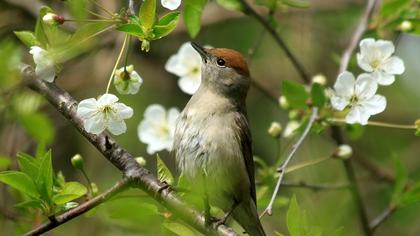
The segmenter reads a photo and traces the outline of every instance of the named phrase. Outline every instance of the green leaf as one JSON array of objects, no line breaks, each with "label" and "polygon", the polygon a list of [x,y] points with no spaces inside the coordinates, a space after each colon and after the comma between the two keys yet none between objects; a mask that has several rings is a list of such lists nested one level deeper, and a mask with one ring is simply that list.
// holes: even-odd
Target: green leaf
[{"label": "green leaf", "polygon": [[53,140],[54,134],[54,129],[52,123],[48,117],[42,113],[30,113],[28,114],[23,114],[19,116],[19,120],[22,125],[25,129],[27,133],[40,143],[49,143]]},{"label": "green leaf", "polygon": [[238,0],[217,0],[217,3],[223,7],[228,10],[237,11],[243,11],[243,7],[241,2]]},{"label": "green leaf", "polygon": [[201,25],[201,18],[203,10],[207,2],[207,0],[188,0],[184,1],[184,20],[189,33],[192,38],[194,38],[199,33]]},{"label": "green leaf", "polygon": [[63,187],[61,191],[57,194],[53,196],[53,200],[55,204],[60,205],[62,205],[66,203],[81,197],[85,195],[87,192],[87,190],[85,186],[77,182],[66,182]]},{"label": "green leaf", "polygon": [[327,99],[325,95],[324,87],[321,85],[317,83],[312,84],[311,95],[313,106],[315,106],[319,108],[323,108],[325,104]]},{"label": "green leaf", "polygon": [[14,205],[15,208],[22,209],[32,208],[37,209],[37,208],[42,209],[42,202],[43,201],[34,199],[35,200],[29,200],[22,202],[19,203]]},{"label": "green leaf", "polygon": [[0,173],[0,181],[6,184],[22,193],[27,195],[33,198],[38,198],[39,195],[37,191],[34,183],[30,177],[24,173],[23,172],[13,171],[5,171]]},{"label": "green leaf", "polygon": [[172,174],[169,169],[163,161],[159,156],[158,154],[157,157],[157,164],[158,176],[159,180],[163,182],[164,181],[169,184],[175,183],[174,182],[174,178]]},{"label": "green leaf", "polygon": [[306,103],[309,97],[309,95],[305,88],[302,84],[292,81],[285,80],[283,83],[282,89],[282,93],[286,98],[290,106],[290,108],[298,108],[302,109],[307,108],[307,104]]},{"label": "green leaf", "polygon": [[35,180],[37,178],[39,171],[39,164],[35,158],[27,154],[23,153],[19,153],[17,154],[18,162],[19,166],[21,171],[28,175],[31,179]]},{"label": "green leaf", "polygon": [[11,162],[10,158],[6,156],[0,155],[0,170],[2,170],[8,168],[10,166]]},{"label": "green leaf", "polygon": [[14,31],[15,35],[19,38],[19,40],[23,43],[28,47],[35,46],[41,46],[41,43],[38,41],[33,32],[27,31]]},{"label": "green leaf", "polygon": [[149,31],[150,31],[155,23],[156,19],[156,0],[145,0],[141,6],[139,12],[139,18],[142,29],[147,35]]},{"label": "green leaf", "polygon": [[384,1],[384,3],[382,5],[380,12],[381,16],[385,17],[396,14],[397,13],[409,5],[411,1],[409,0],[387,0],[389,1]]},{"label": "green leaf", "polygon": [[42,19],[44,15],[50,12],[53,12],[52,9],[46,6],[44,6],[40,9],[38,17],[36,22],[35,31],[34,33],[36,38],[41,44],[45,46],[48,42],[48,39],[45,31],[48,26],[44,24]]},{"label": "green leaf", "polygon": [[394,163],[395,173],[396,179],[393,192],[392,200],[393,202],[398,204],[399,200],[400,197],[404,190],[405,186],[407,182],[408,176],[406,171],[403,165],[398,157],[394,157]]},{"label": "green leaf", "polygon": [[178,12],[170,12],[162,17],[158,22],[153,28],[154,35],[154,39],[159,39],[167,35],[173,31],[177,25],[179,18],[180,13]]},{"label": "green leaf", "polygon": [[71,15],[72,16],[76,19],[83,19],[87,18],[88,14],[87,8],[88,9],[89,9],[89,5],[88,0],[71,0],[69,1],[65,1]]},{"label": "green leaf", "polygon": [[39,191],[41,195],[46,200],[50,200],[52,196],[53,184],[53,174],[52,161],[51,150],[50,150],[43,156],[39,157],[39,170],[38,175],[35,182]]},{"label": "green leaf", "polygon": [[138,24],[130,23],[127,24],[119,25],[116,29],[119,31],[127,33],[134,36],[142,38],[145,37],[145,36],[141,28]]},{"label": "green leaf", "polygon": [[409,191],[403,193],[400,198],[399,205],[403,207],[405,207],[412,204],[419,203],[420,201],[420,181],[418,182],[417,182],[411,187]]},{"label": "green leaf", "polygon": [[166,222],[162,224],[162,226],[176,235],[183,236],[193,236],[198,235],[192,229],[185,225],[180,223],[174,222]]},{"label": "green leaf", "polygon": [[296,196],[293,196],[290,202],[289,208],[287,212],[287,227],[289,232],[291,236],[305,236],[307,231],[307,221],[305,212],[302,211],[299,206],[296,199]]}]

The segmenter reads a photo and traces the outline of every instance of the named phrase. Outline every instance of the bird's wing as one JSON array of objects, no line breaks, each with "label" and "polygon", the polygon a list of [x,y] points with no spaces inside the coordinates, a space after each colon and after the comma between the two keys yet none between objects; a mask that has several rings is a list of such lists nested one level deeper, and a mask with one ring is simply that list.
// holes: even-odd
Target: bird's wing
[{"label": "bird's wing", "polygon": [[254,164],[252,150],[252,142],[251,135],[249,127],[248,120],[245,114],[238,112],[236,116],[235,117],[235,122],[238,127],[239,133],[239,138],[241,143],[242,151],[243,156],[246,167],[250,182],[250,186],[251,196],[255,203],[256,205],[256,192],[255,181]]}]

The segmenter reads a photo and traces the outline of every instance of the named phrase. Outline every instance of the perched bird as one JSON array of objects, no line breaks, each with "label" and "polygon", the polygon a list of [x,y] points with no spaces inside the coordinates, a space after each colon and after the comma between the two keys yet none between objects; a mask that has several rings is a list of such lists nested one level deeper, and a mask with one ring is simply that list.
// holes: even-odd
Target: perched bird
[{"label": "perched bird", "polygon": [[203,196],[205,207],[206,223],[211,222],[210,205],[218,207],[226,213],[217,223],[225,223],[229,216],[233,217],[245,230],[251,236],[264,236],[265,233],[259,220],[256,205],[256,196],[251,138],[247,116],[245,100],[250,86],[250,80],[248,66],[242,55],[236,51],[224,48],[205,49],[192,42],[193,47],[202,57],[202,80],[199,88],[190,100],[178,118],[176,126],[173,149],[175,153],[177,164],[183,178]]}]

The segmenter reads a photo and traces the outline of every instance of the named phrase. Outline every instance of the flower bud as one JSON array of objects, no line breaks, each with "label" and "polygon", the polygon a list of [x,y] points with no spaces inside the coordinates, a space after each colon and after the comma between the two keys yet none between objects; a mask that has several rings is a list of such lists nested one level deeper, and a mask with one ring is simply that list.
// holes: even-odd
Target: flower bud
[{"label": "flower bud", "polygon": [[68,202],[64,204],[64,210],[69,210],[78,206],[79,204],[76,202]]},{"label": "flower bud", "polygon": [[143,40],[141,44],[141,50],[147,52],[150,50],[150,42],[147,40]]},{"label": "flower bud", "polygon": [[285,110],[289,108],[289,104],[286,97],[284,96],[280,96],[278,100],[279,105],[282,109],[286,109]]},{"label": "flower bud", "polygon": [[350,158],[352,156],[353,152],[351,146],[350,146],[346,144],[341,144],[343,145],[338,146],[334,152],[332,156],[332,157],[339,158],[344,160]]},{"label": "flower bud", "polygon": [[280,137],[280,135],[282,131],[282,127],[280,123],[276,122],[272,122],[268,130],[268,132],[272,137],[276,138]]},{"label": "flower bud", "polygon": [[74,168],[81,170],[83,170],[84,166],[84,162],[82,156],[79,154],[74,155],[71,159],[71,163]]},{"label": "flower bud", "polygon": [[412,30],[413,28],[412,22],[407,20],[406,20],[402,22],[401,21],[400,27],[401,31],[406,32],[408,32]]},{"label": "flower bud", "polygon": [[416,136],[420,136],[420,119],[417,119],[415,122],[415,126],[416,130],[415,134]]},{"label": "flower bud", "polygon": [[146,161],[143,157],[136,157],[135,159],[137,163],[141,166],[145,166],[147,162]]},{"label": "flower bud", "polygon": [[324,86],[326,85],[327,81],[326,77],[322,74],[318,74],[313,77],[312,78],[312,83],[316,83]]},{"label": "flower bud", "polygon": [[56,15],[57,14],[52,13],[48,13],[44,15],[42,19],[44,23],[48,24],[49,25],[63,24],[64,22],[64,17]]},{"label": "flower bud", "polygon": [[298,119],[300,115],[300,111],[298,110],[290,110],[289,114],[288,115],[289,119],[294,120]]},{"label": "flower bud", "polygon": [[91,185],[92,195],[95,196],[97,195],[98,191],[98,185],[97,187],[96,183],[92,182]]},{"label": "flower bud", "polygon": [[288,122],[283,133],[283,137],[288,138],[294,136],[296,130],[300,127],[300,123],[294,120]]}]

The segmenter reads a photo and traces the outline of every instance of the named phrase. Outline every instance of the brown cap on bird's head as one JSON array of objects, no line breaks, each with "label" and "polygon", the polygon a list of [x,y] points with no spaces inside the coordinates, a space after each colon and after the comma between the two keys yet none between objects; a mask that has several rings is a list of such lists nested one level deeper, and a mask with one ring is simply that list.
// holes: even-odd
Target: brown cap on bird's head
[{"label": "brown cap on bird's head", "polygon": [[239,74],[249,77],[249,71],[247,63],[242,54],[234,50],[225,48],[217,48],[205,49],[193,42],[191,44],[200,54],[203,58],[204,59],[210,55],[218,58],[224,60],[225,64],[225,66],[233,69]]}]

